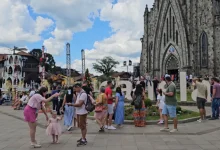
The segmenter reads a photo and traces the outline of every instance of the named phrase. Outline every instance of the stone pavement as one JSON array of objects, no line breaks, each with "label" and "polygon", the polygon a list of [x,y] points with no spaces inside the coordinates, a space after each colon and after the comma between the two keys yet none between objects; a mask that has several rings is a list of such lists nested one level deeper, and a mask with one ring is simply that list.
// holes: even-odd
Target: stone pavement
[{"label": "stone pavement", "polygon": [[[40,114],[38,121],[40,125],[37,129],[37,139],[41,142],[42,146],[41,150],[56,150],[60,149],[67,150],[207,150],[215,150],[220,149],[220,133],[219,120],[211,121],[207,121],[203,123],[194,122],[185,124],[179,124],[179,133],[175,134],[163,133],[159,132],[160,127],[162,126],[150,125],[143,128],[136,128],[131,125],[126,125],[122,128],[114,131],[107,131],[106,133],[100,134],[98,132],[98,127],[94,121],[88,120],[88,136],[87,134],[88,145],[81,147],[76,147],[76,142],[80,137],[80,133],[79,129],[75,129],[71,132],[65,132],[60,138],[60,144],[55,144],[57,145],[50,144],[51,138],[45,135],[45,128],[46,122],[43,114]],[[32,149],[29,144],[28,125],[22,120],[23,116],[23,111],[15,111],[10,108],[12,107],[0,107],[0,150],[27,150]]]}]

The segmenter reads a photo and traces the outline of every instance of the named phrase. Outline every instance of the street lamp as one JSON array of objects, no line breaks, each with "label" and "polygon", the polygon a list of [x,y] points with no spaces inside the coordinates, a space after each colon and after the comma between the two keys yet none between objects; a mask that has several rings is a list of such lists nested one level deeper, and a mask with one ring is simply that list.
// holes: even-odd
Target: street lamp
[{"label": "street lamp", "polygon": [[123,67],[127,67],[127,73],[128,71],[128,67],[131,66],[132,66],[132,61],[130,60],[129,59],[128,64],[127,66],[127,61],[124,61],[123,63]]}]

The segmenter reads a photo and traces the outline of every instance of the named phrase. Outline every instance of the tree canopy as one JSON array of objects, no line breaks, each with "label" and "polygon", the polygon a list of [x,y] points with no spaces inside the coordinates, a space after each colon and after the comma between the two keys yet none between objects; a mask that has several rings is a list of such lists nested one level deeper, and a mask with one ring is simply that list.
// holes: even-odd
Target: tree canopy
[{"label": "tree canopy", "polygon": [[[46,62],[45,67],[46,71],[52,71],[53,70],[52,67],[55,67],[55,61],[52,55],[48,53],[45,53],[45,57],[47,57],[47,64]],[[29,52],[29,53],[35,57],[39,60],[42,56],[42,50],[40,49],[33,49],[33,50]]]},{"label": "tree canopy", "polygon": [[103,74],[104,75],[108,77],[109,76],[114,72],[113,68],[117,68],[116,67],[119,63],[119,62],[115,60],[111,57],[104,57],[103,59],[97,60],[96,59],[96,63],[93,63],[93,69],[98,72]]}]

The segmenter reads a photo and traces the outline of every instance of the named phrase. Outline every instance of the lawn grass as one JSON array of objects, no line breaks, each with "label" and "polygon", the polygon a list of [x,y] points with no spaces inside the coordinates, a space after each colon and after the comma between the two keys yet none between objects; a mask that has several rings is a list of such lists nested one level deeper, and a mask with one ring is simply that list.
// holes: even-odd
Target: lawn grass
[{"label": "lawn grass", "polygon": [[[177,116],[178,120],[182,120],[195,117],[199,117],[199,113],[198,112],[190,111],[190,114],[184,114],[178,115],[177,113]],[[159,116],[148,116],[147,114],[146,120],[150,121],[148,120],[156,121],[154,120],[159,120]],[[126,116],[125,115],[125,120],[133,120],[133,117],[131,113],[130,115]],[[94,116],[94,112],[90,112],[92,113],[89,113],[89,116]],[[189,111],[188,109],[187,111]]]}]

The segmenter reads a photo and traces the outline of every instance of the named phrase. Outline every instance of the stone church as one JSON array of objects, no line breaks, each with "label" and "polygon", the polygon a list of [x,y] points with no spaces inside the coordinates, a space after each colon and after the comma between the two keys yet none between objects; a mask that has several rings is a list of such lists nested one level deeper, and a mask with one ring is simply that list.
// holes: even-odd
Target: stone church
[{"label": "stone church", "polygon": [[220,76],[220,0],[155,0],[153,7],[149,10],[147,5],[144,14],[144,34],[142,39],[141,37],[142,49],[140,60],[140,71],[142,75],[147,72],[154,76],[160,77],[167,73],[179,77],[179,72],[183,71],[194,76],[202,76],[206,75],[215,76]]}]

